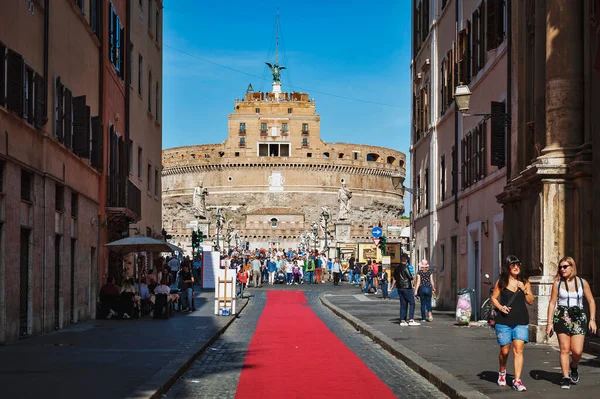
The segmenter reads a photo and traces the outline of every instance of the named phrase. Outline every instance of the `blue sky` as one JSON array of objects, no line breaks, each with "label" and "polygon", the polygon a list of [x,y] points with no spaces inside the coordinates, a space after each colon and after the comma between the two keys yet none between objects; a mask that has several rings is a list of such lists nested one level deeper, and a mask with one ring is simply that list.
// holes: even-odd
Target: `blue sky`
[{"label": "blue sky", "polygon": [[[234,99],[242,97],[249,83],[257,90],[269,91],[271,78],[265,66],[265,61],[274,62],[276,8],[280,10],[280,63],[289,69],[282,71],[282,90],[307,92],[316,102],[317,111],[321,116],[321,136],[325,142],[346,142],[384,146],[408,153],[410,141],[410,0],[381,0],[369,2],[362,0],[312,0],[277,2],[260,0],[250,1],[231,0],[226,2],[198,0],[166,1],[164,10],[163,121],[163,148],[197,144],[220,143],[227,138],[227,115],[233,110]],[[208,60],[255,76],[251,76],[203,61]],[[347,97],[381,104],[375,104],[345,99],[336,96]]]}]

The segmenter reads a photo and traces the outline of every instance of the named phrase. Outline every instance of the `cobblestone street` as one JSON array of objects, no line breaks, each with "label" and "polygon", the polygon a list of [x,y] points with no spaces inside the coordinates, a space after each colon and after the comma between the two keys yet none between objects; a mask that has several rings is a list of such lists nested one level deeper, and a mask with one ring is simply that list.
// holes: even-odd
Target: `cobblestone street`
[{"label": "cobblestone street", "polygon": [[[228,329],[209,349],[196,360],[190,368],[165,395],[166,398],[234,398],[247,350],[267,300],[266,290],[253,290],[250,302],[239,318]],[[346,323],[321,305],[318,299],[319,295],[334,290],[330,284],[319,286],[305,286],[303,290],[311,308],[328,329],[355,354],[390,388],[394,395],[400,398],[439,398],[445,396],[426,380],[372,341],[353,329]],[[340,378],[340,384],[360,383],[361,376],[352,376],[352,370],[333,370],[326,364],[315,364],[310,379],[312,383],[318,384],[319,379]],[[290,378],[290,385],[293,377],[303,379],[307,370],[301,370],[301,376],[290,376],[290,370],[274,370],[272,378]],[[319,337],[314,337],[315,345],[319,345]],[[331,392],[323,392],[323,396],[331,396]],[[269,368],[268,363],[256,366]],[[265,381],[255,381],[258,385]],[[280,289],[276,286],[271,289]]]}]

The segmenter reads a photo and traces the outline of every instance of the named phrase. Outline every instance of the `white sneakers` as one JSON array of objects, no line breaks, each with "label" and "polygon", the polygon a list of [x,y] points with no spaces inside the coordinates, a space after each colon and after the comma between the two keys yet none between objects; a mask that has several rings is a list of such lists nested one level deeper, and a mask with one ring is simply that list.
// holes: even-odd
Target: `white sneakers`
[{"label": "white sneakers", "polygon": [[403,319],[400,323],[400,326],[418,326],[421,324],[411,319],[407,322],[404,320]]}]

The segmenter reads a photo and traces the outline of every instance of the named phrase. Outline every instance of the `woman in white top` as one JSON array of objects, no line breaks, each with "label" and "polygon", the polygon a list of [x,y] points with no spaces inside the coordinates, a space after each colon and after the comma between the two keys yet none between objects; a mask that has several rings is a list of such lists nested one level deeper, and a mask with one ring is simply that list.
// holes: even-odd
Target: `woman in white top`
[{"label": "woman in white top", "polygon": [[[566,256],[559,261],[557,276],[553,285],[547,315],[547,334],[550,338],[556,331],[560,347],[560,362],[563,375],[560,388],[569,389],[571,384],[575,384],[580,380],[577,367],[582,355],[584,340],[587,330],[595,334],[597,329],[595,316],[596,308],[594,299],[587,281],[577,276],[577,270],[576,263],[573,258]],[[589,324],[583,306],[583,297],[588,301],[590,315]]]}]

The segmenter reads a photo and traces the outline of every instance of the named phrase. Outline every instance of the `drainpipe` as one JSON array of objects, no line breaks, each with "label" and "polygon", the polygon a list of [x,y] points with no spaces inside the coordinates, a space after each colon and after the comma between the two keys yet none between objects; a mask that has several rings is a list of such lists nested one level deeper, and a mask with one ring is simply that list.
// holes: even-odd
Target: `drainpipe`
[{"label": "drainpipe", "polygon": [[[42,246],[43,250],[42,281],[43,286],[42,289],[42,333],[46,333],[46,325],[45,321],[46,309],[46,295],[47,283],[46,278],[47,256],[46,229],[47,229],[46,214],[46,183],[47,177],[44,173],[42,177],[43,187],[43,237]],[[49,0],[45,0],[44,7],[44,14],[43,61],[43,75],[45,91],[45,101],[46,107],[44,111],[45,120],[47,120],[48,94],[47,96],[48,89],[49,57]]]},{"label": "drainpipe", "polygon": [[[455,155],[453,162],[453,168],[454,170],[453,179],[455,183],[454,208],[455,223],[459,223],[458,206],[458,175],[459,177],[458,168],[459,143],[458,121],[459,117],[458,113],[458,109],[454,101],[454,125],[455,135],[454,139],[455,145]],[[458,4],[458,0],[455,0],[455,37],[456,49],[458,46],[458,27],[459,21],[458,16],[459,8]],[[454,54],[453,64],[454,70],[454,76],[458,78],[458,65],[456,61],[456,54]]]},{"label": "drainpipe", "polygon": [[512,61],[512,1],[506,1],[507,9],[507,85],[507,98],[506,102],[507,126],[506,151],[506,175],[507,185],[511,180],[511,154],[512,156],[511,145],[512,138],[511,129],[511,107],[512,103],[511,98]]}]

